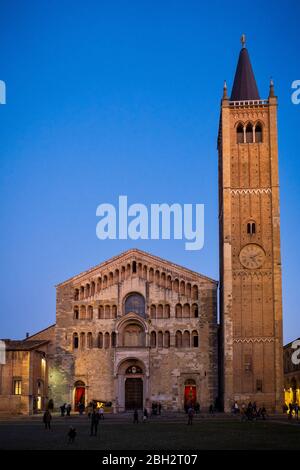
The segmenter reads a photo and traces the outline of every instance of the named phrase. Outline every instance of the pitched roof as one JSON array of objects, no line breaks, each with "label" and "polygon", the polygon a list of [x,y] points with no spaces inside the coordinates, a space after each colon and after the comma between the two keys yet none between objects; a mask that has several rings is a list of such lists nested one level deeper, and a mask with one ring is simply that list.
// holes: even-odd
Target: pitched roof
[{"label": "pitched roof", "polygon": [[233,101],[259,100],[260,98],[255,78],[251,64],[249,55],[247,50],[244,46],[240,52],[232,90],[230,100]]},{"label": "pitched roof", "polygon": [[36,349],[41,346],[49,342],[44,340],[42,341],[35,341],[17,340],[3,339],[2,341],[6,342],[5,343],[6,350],[15,351],[27,351]]}]

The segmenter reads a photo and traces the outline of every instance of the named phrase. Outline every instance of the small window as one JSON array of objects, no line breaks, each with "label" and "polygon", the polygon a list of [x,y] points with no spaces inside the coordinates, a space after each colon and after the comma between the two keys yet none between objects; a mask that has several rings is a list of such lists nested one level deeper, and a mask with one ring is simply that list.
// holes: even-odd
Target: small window
[{"label": "small window", "polygon": [[79,309],[78,307],[74,307],[74,319],[77,320],[79,319]]},{"label": "small window", "polygon": [[244,132],[243,125],[241,124],[239,124],[237,128],[237,141],[238,145],[240,143],[244,143]]},{"label": "small window", "polygon": [[246,142],[249,143],[253,143],[253,126],[249,123],[246,128]]},{"label": "small window", "polygon": [[156,346],[156,332],[154,331],[152,331],[150,337],[150,342],[151,348],[155,348]]},{"label": "small window", "polygon": [[114,332],[112,332],[111,337],[111,345],[113,348],[116,347],[116,333]]},{"label": "small window", "polygon": [[259,122],[255,127],[255,142],[257,143],[261,143],[263,141],[262,128],[261,124]]},{"label": "small window", "polygon": [[20,379],[14,379],[13,382],[13,391],[14,395],[21,395],[22,391],[22,380]]},{"label": "small window", "polygon": [[136,261],[133,261],[132,268],[132,272],[134,273],[138,272],[137,271]]},{"label": "small window", "polygon": [[79,344],[78,337],[77,333],[76,332],[73,336],[73,347],[74,349],[78,349]]},{"label": "small window", "polygon": [[256,391],[258,392],[262,392],[262,380],[258,379],[256,381]]},{"label": "small window", "polygon": [[199,340],[198,333],[197,331],[193,331],[192,334],[192,346],[196,348],[199,346]]},{"label": "small window", "polygon": [[90,331],[87,335],[87,347],[90,349],[94,348],[93,347],[93,339],[92,334]]},{"label": "small window", "polygon": [[252,357],[249,355],[245,355],[244,360],[244,368],[245,372],[249,373],[252,372]]},{"label": "small window", "polygon": [[247,234],[252,235],[254,235],[256,232],[256,226],[255,222],[248,222],[247,225]]}]

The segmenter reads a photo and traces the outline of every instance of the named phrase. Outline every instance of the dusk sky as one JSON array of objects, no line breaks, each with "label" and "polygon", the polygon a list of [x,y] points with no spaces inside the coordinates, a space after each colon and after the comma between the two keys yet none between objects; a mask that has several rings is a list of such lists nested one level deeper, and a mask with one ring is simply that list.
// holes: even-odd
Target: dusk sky
[{"label": "dusk sky", "polygon": [[[282,249],[284,342],[300,337],[298,287],[300,256],[300,183],[299,134],[300,106],[291,103],[292,81],[300,80],[299,57],[300,1],[204,2],[187,0],[175,1],[27,1],[1,0],[0,5],[0,78],[7,86],[7,103],[0,106],[1,144],[0,148],[1,246],[1,280],[2,310],[0,318],[0,338],[23,338],[27,332],[33,333],[55,322],[55,285],[133,246],[218,279],[218,159],[216,146],[220,105],[224,78],[230,92],[240,49],[240,35],[244,33],[261,97],[268,98],[270,76],[274,79],[275,91],[278,96],[279,160],[281,195],[281,243]],[[100,241],[96,236],[96,207],[103,202],[117,205],[119,195],[127,195],[129,204],[174,203],[201,203],[205,205],[205,242],[202,251],[186,251],[182,240],[120,240]]]}]

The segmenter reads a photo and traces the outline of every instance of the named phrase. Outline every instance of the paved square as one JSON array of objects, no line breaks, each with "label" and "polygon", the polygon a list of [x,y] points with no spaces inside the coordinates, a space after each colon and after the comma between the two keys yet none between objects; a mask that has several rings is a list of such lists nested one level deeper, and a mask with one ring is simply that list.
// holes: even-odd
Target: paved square
[{"label": "paved square", "polygon": [[[286,418],[280,419],[271,419],[266,421],[242,422],[238,419],[219,417],[204,417],[196,416],[192,426],[188,426],[186,416],[170,417],[154,417],[145,424],[141,422],[137,425],[132,422],[131,416],[116,416],[108,415],[99,425],[97,437],[90,437],[90,422],[87,416],[60,417],[54,416],[51,425],[51,430],[45,430],[41,417],[12,419],[0,421],[0,449],[75,449],[122,450],[145,450],[224,449],[279,449],[300,450],[300,422],[288,423]],[[74,444],[68,444],[67,433],[71,425],[77,429],[77,436]]]}]

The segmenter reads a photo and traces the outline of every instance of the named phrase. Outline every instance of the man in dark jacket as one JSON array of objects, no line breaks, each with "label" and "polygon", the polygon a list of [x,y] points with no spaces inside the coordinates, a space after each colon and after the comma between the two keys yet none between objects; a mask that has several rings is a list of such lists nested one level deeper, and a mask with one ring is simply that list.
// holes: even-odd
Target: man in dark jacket
[{"label": "man in dark jacket", "polygon": [[51,429],[50,425],[52,417],[50,411],[48,410],[46,410],[43,416],[43,421],[45,425],[45,429],[49,429],[49,430]]},{"label": "man in dark jacket", "polygon": [[93,435],[97,436],[97,431],[99,420],[99,414],[95,412],[97,411],[94,409],[91,415],[91,434],[89,435],[93,436]]}]

